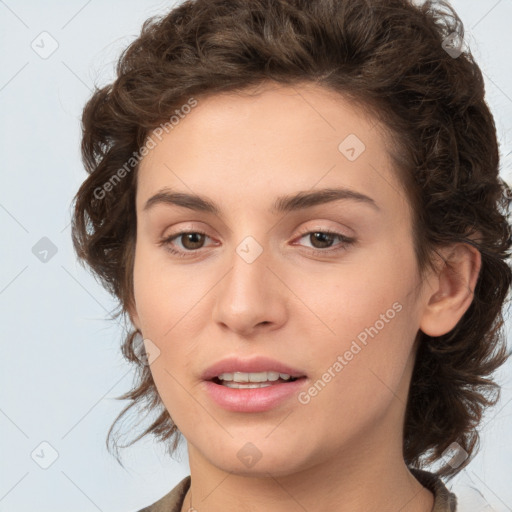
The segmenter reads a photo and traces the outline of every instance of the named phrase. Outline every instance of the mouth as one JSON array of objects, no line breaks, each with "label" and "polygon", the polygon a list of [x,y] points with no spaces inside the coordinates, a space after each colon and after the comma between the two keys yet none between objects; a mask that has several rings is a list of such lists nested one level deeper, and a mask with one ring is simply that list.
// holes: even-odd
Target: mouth
[{"label": "mouth", "polygon": [[267,412],[287,403],[289,407],[297,406],[297,402],[293,399],[307,384],[307,376],[284,374],[269,371],[256,373],[234,372],[230,374],[224,373],[203,381],[206,394],[216,405],[230,412],[245,413],[256,413]]},{"label": "mouth", "polygon": [[247,384],[254,383],[258,384],[275,385],[275,383],[292,382],[300,378],[306,377],[305,371],[287,365],[277,360],[262,356],[254,356],[248,359],[244,359],[236,356],[231,356],[215,363],[203,372],[201,376],[202,380],[214,382],[220,385],[230,385],[226,383],[232,383]]},{"label": "mouth", "polygon": [[222,386],[234,389],[254,389],[295,382],[297,380],[306,378],[305,376],[295,377],[288,374],[273,372],[248,373],[240,372],[233,373],[225,373],[211,379],[210,382]]},{"label": "mouth", "polygon": [[286,403],[293,404],[293,396],[306,386],[308,377],[303,369],[295,368],[278,360],[260,355],[254,355],[250,358],[243,358],[233,355],[215,363],[205,370],[201,376],[207,396],[218,406],[228,411],[242,413],[253,413],[269,411]]}]

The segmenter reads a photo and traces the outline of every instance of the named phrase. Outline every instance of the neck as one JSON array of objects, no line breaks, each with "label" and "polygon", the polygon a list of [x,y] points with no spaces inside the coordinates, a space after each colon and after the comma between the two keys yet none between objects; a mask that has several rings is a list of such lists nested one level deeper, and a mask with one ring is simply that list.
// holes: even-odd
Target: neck
[{"label": "neck", "polygon": [[365,433],[361,433],[362,443],[356,442],[351,445],[358,448],[347,449],[317,463],[291,473],[279,474],[266,471],[262,473],[242,474],[223,470],[209,463],[193,446],[189,444],[189,455],[191,474],[191,486],[183,503],[182,512],[197,510],[204,512],[236,512],[250,508],[251,512],[283,512],[311,510],[335,510],[339,512],[395,512],[402,509],[411,512],[430,512],[433,507],[433,495],[416,480],[403,461],[400,450],[391,450],[389,436],[381,440],[371,447],[364,444]]}]

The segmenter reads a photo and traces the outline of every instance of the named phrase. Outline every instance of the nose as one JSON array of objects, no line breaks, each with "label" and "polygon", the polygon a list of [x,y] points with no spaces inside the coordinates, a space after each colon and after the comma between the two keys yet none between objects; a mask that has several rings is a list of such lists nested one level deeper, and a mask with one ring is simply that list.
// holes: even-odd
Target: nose
[{"label": "nose", "polygon": [[215,288],[215,296],[213,310],[213,320],[226,331],[231,331],[242,337],[251,337],[260,332],[281,328],[286,321],[288,313],[289,295],[287,288],[277,276],[278,272],[272,262],[267,251],[263,250],[253,261],[242,252],[233,250],[230,261],[230,269]]}]

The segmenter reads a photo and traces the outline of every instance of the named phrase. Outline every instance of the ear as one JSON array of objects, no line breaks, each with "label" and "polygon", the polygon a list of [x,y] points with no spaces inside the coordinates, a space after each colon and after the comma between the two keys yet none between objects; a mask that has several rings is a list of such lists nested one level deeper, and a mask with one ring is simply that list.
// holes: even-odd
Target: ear
[{"label": "ear", "polygon": [[429,280],[433,285],[427,295],[419,328],[426,334],[432,336],[440,336],[447,333],[454,328],[469,307],[474,297],[474,291],[481,266],[481,255],[478,249],[467,243],[459,243],[444,248],[438,253],[441,261],[433,278]]}]

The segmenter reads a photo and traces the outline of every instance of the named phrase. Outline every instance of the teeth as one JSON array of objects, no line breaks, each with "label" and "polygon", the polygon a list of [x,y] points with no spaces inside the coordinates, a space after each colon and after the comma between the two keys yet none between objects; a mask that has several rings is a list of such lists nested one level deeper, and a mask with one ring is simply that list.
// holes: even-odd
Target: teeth
[{"label": "teeth", "polygon": [[255,388],[259,388],[271,386],[273,385],[267,382],[261,383],[252,382],[246,383],[228,382],[226,381],[222,383],[224,386],[232,388],[239,388],[244,389]]},{"label": "teeth", "polygon": [[258,383],[269,381],[276,381],[280,378],[284,380],[288,380],[292,377],[288,374],[271,371],[266,372],[258,372],[248,373],[244,372],[224,373],[219,375],[217,379],[224,381],[232,381],[240,383],[245,383],[249,382]]}]

